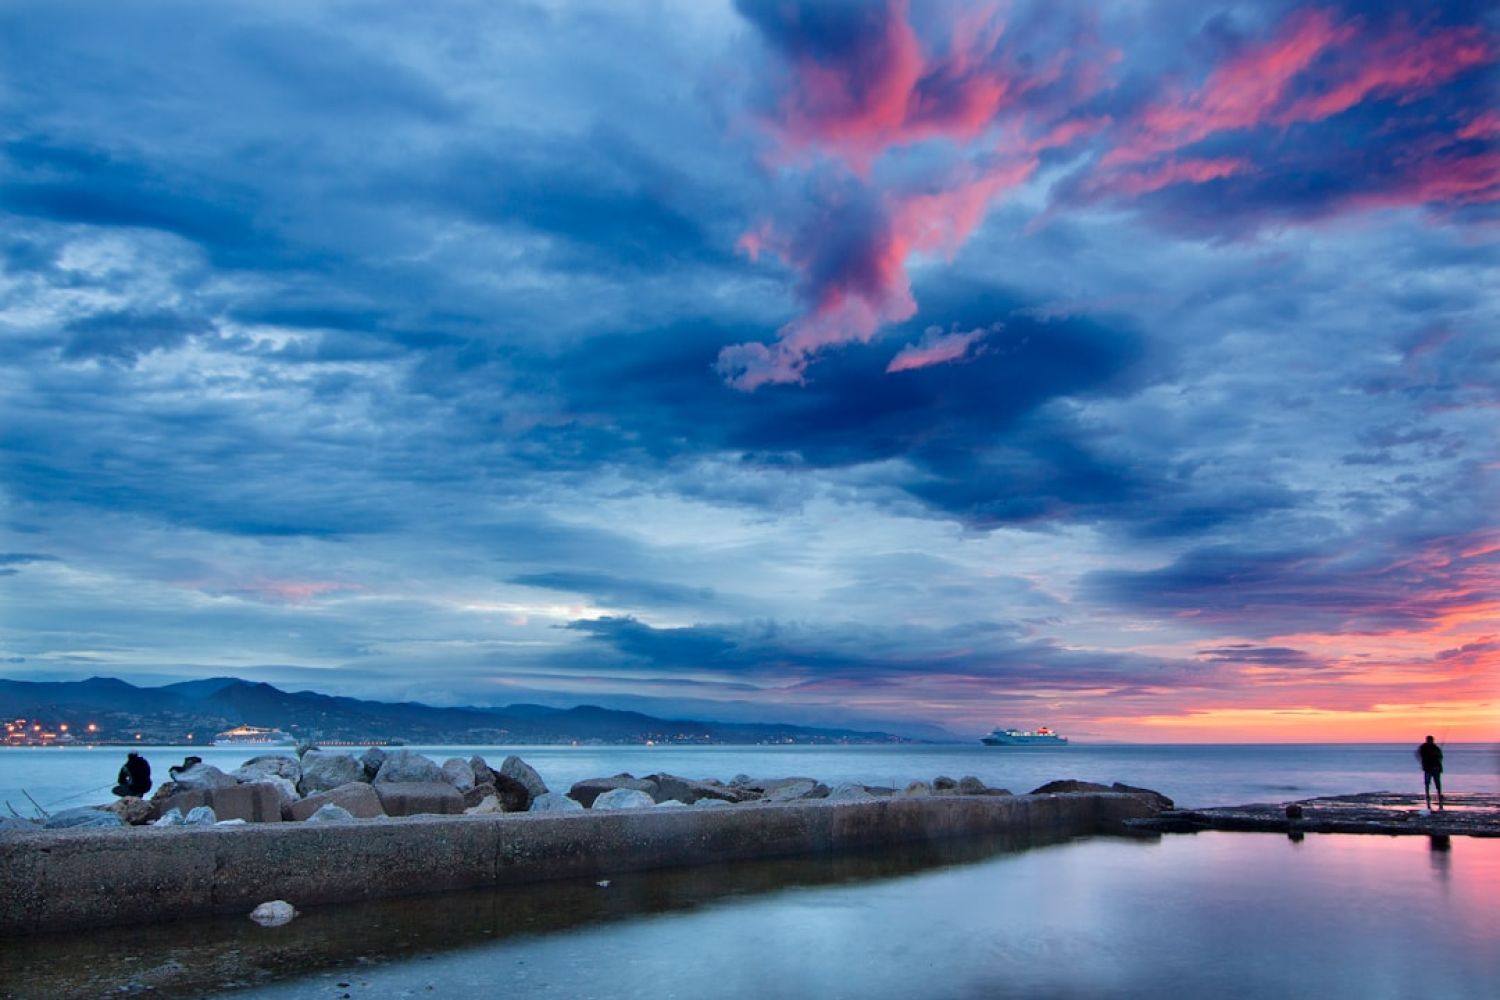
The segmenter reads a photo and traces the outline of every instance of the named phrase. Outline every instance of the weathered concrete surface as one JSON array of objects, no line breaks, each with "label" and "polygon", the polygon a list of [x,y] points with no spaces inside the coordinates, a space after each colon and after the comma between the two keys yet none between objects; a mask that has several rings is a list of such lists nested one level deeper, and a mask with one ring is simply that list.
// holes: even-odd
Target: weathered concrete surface
[{"label": "weathered concrete surface", "polygon": [[378,819],[342,824],[277,824],[218,827],[24,833],[0,838],[0,935],[9,936],[92,926],[159,921],[212,913],[246,912],[267,899],[283,899],[300,906],[731,861],[840,852],[855,848],[916,844],[1004,833],[1059,838],[1119,830],[1127,819],[1145,818],[1156,811],[1145,799],[1124,793],[1002,797],[943,797],[846,802],[815,801],[715,809],[643,810]]},{"label": "weathered concrete surface", "polygon": [[[1162,833],[1213,830],[1302,834],[1309,833],[1500,837],[1500,796],[1474,793],[1459,793],[1445,796],[1446,809],[1427,812],[1422,796],[1384,792],[1308,799],[1279,805],[1265,803],[1194,810],[1169,810],[1128,823],[1132,829]],[[1288,816],[1289,807],[1300,813],[1295,819]]]},{"label": "weathered concrete surface", "polygon": [[179,792],[166,798],[153,801],[153,818],[159,818],[175,807],[185,814],[194,808],[205,805],[213,809],[218,820],[240,819],[253,823],[282,822],[281,798],[272,785],[257,783],[195,789]]}]

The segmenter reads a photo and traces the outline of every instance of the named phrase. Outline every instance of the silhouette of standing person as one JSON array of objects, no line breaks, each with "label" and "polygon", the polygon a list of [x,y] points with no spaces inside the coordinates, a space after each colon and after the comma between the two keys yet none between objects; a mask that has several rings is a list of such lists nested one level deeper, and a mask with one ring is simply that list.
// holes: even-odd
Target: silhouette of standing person
[{"label": "silhouette of standing person", "polygon": [[150,766],[146,759],[133,750],[127,754],[127,759],[117,775],[118,784],[112,789],[113,794],[120,796],[144,796],[150,789],[152,785]]},{"label": "silhouette of standing person", "polygon": [[1424,791],[1427,807],[1431,811],[1431,790],[1435,785],[1438,795],[1438,808],[1443,810],[1443,798],[1441,778],[1443,767],[1443,754],[1441,749],[1435,742],[1433,736],[1428,735],[1425,741],[1417,749],[1416,753],[1421,763],[1424,779]]}]

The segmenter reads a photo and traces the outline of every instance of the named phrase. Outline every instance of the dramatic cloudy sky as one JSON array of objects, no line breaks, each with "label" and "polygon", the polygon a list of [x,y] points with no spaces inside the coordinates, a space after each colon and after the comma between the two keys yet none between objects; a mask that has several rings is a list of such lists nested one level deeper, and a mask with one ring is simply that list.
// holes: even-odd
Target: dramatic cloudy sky
[{"label": "dramatic cloudy sky", "polygon": [[1500,316],[1495,247],[1500,225],[1499,25],[1483,3],[849,2],[774,0],[101,3],[25,0],[0,6],[0,675],[27,679],[112,675],[143,683],[228,674],[320,691],[441,703],[588,702],[678,715],[983,730],[1049,723],[1082,738],[1139,740],[1500,738]]}]

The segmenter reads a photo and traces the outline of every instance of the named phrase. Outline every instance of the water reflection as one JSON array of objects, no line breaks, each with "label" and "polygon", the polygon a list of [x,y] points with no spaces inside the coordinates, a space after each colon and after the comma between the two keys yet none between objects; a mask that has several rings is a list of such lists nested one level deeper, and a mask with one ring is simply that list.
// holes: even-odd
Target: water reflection
[{"label": "water reflection", "polygon": [[[1014,851],[1018,841],[613,876],[607,889],[580,881],[317,910],[276,931],[261,931],[242,919],[101,935],[82,941],[17,942],[0,951],[1,987],[26,982],[22,996],[99,995],[132,984],[158,986],[153,995],[200,995],[246,986],[233,996],[270,1000],[350,994],[360,998],[464,994],[516,997],[856,997],[862,1000],[1052,996],[1156,996],[1165,982],[1182,996],[1490,997],[1500,977],[1500,951],[1493,947],[1493,898],[1500,889],[1500,841],[1453,837],[1445,846],[1426,838],[1308,835],[1299,845],[1268,835],[1207,833],[1142,842],[1099,838]],[[142,974],[84,979],[83,964],[118,968],[123,954]]]}]

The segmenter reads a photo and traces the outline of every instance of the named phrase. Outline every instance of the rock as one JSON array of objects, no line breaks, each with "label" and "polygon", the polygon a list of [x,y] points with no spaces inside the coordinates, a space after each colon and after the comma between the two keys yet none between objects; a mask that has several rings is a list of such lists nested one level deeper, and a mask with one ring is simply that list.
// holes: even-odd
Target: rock
[{"label": "rock", "polygon": [[324,792],[316,793],[292,804],[285,815],[289,820],[306,821],[325,805],[335,805],[356,818],[375,818],[386,814],[379,796],[373,786],[360,781],[354,781]]},{"label": "rock", "polygon": [[125,825],[143,825],[149,822],[154,813],[154,809],[151,803],[139,797],[128,796],[117,799],[101,808],[118,816]]},{"label": "rock", "polygon": [[1157,809],[1161,811],[1170,810],[1174,808],[1173,800],[1154,790],[1128,785],[1117,782],[1110,786],[1111,791],[1131,794],[1146,800]]},{"label": "rock", "polygon": [[734,776],[730,782],[730,787],[741,788],[745,788],[753,784],[755,780],[746,774],[741,773]]},{"label": "rock", "polygon": [[179,791],[193,791],[231,787],[240,783],[236,778],[211,765],[199,763],[187,769],[177,772],[173,781]]},{"label": "rock", "polygon": [[796,800],[828,797],[829,791],[827,786],[812,779],[802,778],[791,778],[767,782],[761,801],[771,803],[787,802]]},{"label": "rock", "polygon": [[314,743],[307,740],[301,740],[296,745],[294,749],[295,754],[299,759],[305,756],[309,752],[321,749]]},{"label": "rock", "polygon": [[125,824],[120,816],[112,812],[91,807],[82,807],[57,812],[44,819],[43,828],[49,830],[87,828],[123,827]]},{"label": "rock", "polygon": [[371,747],[360,756],[359,760],[364,770],[365,776],[362,780],[373,782],[385,760],[387,755],[385,751],[376,747]]},{"label": "rock", "polygon": [[585,806],[591,806],[598,796],[609,791],[622,788],[644,792],[655,801],[655,795],[659,791],[655,782],[638,779],[627,773],[623,773],[607,778],[592,778],[574,783],[567,795]]},{"label": "rock", "polygon": [[181,791],[164,800],[153,800],[153,815],[161,816],[173,809],[186,813],[200,806],[208,807],[221,819],[237,818],[256,823],[281,821],[283,790],[268,781],[247,784],[236,784],[228,787]]},{"label": "rock", "polygon": [[668,774],[660,773],[648,776],[646,780],[657,783],[658,790],[653,796],[658,802],[674,800],[688,804],[692,804],[704,798],[720,799],[729,802],[740,802],[752,796],[750,792],[739,788],[731,788],[713,782],[697,781]]},{"label": "rock", "polygon": [[17,817],[0,816],[0,835],[15,833],[27,833],[42,829],[40,821]]},{"label": "rock", "polygon": [[496,797],[498,802],[498,795],[496,787],[493,783],[477,784],[474,788],[462,793],[466,809],[474,807],[488,797]]},{"label": "rock", "polygon": [[475,786],[495,784],[494,773],[483,757],[477,755],[469,759],[469,764],[474,774]]},{"label": "rock", "polygon": [[510,812],[522,812],[528,810],[533,797],[522,783],[502,773],[492,771],[495,791],[504,810]]},{"label": "rock", "polygon": [[162,827],[180,826],[184,824],[184,817],[182,811],[176,807],[168,810],[150,825]]},{"label": "rock", "polygon": [[953,792],[957,790],[958,782],[950,777],[940,775],[935,778],[932,783],[932,787],[935,792]]},{"label": "rock", "polygon": [[174,782],[168,781],[160,784],[153,793],[150,801],[154,804],[170,798],[179,792],[178,786]]},{"label": "rock", "polygon": [[529,812],[573,811],[582,811],[585,807],[573,798],[561,793],[548,792],[533,799],[529,807]]},{"label": "rock", "polygon": [[[654,808],[658,809],[675,808],[689,808],[688,803],[674,799],[665,799],[656,803]],[[597,799],[596,801],[596,809],[597,807]]]},{"label": "rock", "polygon": [[364,775],[364,768],[351,754],[310,749],[301,758],[302,776],[298,784],[298,791],[304,796],[333,789],[342,785],[361,780]]},{"label": "rock", "polygon": [[932,790],[928,783],[921,781],[911,781],[900,794],[903,797],[928,797],[932,795]]},{"label": "rock", "polygon": [[246,821],[243,819],[236,818],[232,819],[218,820],[212,825],[217,826],[237,826],[246,825]]},{"label": "rock", "polygon": [[287,778],[272,774],[266,774],[245,783],[249,785],[263,785],[268,786],[274,790],[283,816],[300,797],[294,783]]},{"label": "rock", "polygon": [[398,817],[425,814],[459,815],[464,809],[462,794],[450,784],[439,779],[431,782],[402,782],[378,781],[371,786],[377,794],[385,814]]},{"label": "rock", "polygon": [[471,789],[476,785],[474,771],[471,766],[466,760],[456,757],[445,760],[440,767],[445,779],[462,793]]},{"label": "rock", "polygon": [[188,811],[184,818],[183,825],[204,826],[211,826],[217,822],[218,818],[213,808],[205,805],[195,807]]},{"label": "rock", "polygon": [[988,787],[978,778],[974,776],[965,776],[958,781],[956,791],[962,795],[983,795],[988,791]]},{"label": "rock", "polygon": [[[330,802],[324,804],[307,817],[305,822],[314,823],[352,821],[356,818],[350,811]],[[363,784],[359,787],[370,787]]]},{"label": "rock", "polygon": [[473,805],[467,807],[462,811],[467,815],[476,815],[499,814],[506,811],[497,796],[492,792]]},{"label": "rock", "polygon": [[302,774],[302,765],[296,758],[286,755],[260,755],[246,761],[231,774],[242,782],[253,782],[267,776],[274,776],[284,779],[294,786],[300,781]]},{"label": "rock", "polygon": [[1100,784],[1072,779],[1063,779],[1049,782],[1033,790],[1030,794],[1069,794],[1085,792],[1108,792],[1112,790],[1107,786]]},{"label": "rock", "polygon": [[655,807],[655,801],[648,792],[632,788],[618,787],[603,792],[594,798],[591,807],[595,810],[617,810]]},{"label": "rock", "polygon": [[518,756],[511,755],[505,758],[498,773],[522,785],[528,794],[528,801],[548,792],[549,788],[533,768]]},{"label": "rock", "polygon": [[874,801],[876,797],[866,790],[864,786],[859,784],[846,782],[833,787],[828,794],[828,799],[838,801]]},{"label": "rock", "polygon": [[444,773],[438,765],[423,755],[414,751],[405,749],[398,749],[388,753],[375,778],[374,783],[397,783],[401,784],[447,782]]},{"label": "rock", "polygon": [[250,919],[263,927],[271,927],[280,926],[288,923],[298,915],[294,907],[283,899],[259,904],[250,914]]}]

